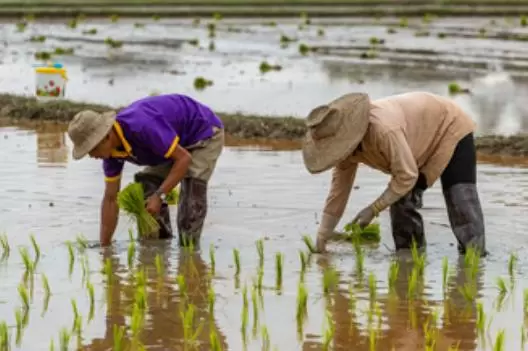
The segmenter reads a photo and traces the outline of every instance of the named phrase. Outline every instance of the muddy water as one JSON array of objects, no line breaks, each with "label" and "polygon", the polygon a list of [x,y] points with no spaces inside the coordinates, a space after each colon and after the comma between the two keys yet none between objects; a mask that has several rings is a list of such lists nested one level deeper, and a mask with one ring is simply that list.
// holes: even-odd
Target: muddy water
[{"label": "muddy water", "polygon": [[[315,105],[352,90],[366,91],[374,98],[411,90],[425,90],[444,95],[448,94],[448,84],[454,80],[474,91],[472,96],[460,95],[455,99],[476,118],[483,133],[511,133],[523,127],[528,115],[522,100],[526,93],[527,51],[520,41],[496,39],[508,35],[527,35],[528,29],[520,26],[518,19],[445,18],[423,23],[421,19],[411,19],[407,28],[398,28],[399,19],[367,20],[356,19],[322,20],[314,19],[310,25],[299,28],[300,19],[283,20],[231,19],[218,21],[214,38],[209,38],[206,24],[211,20],[203,18],[199,26],[194,26],[191,20],[154,20],[144,19],[123,19],[114,24],[105,19],[80,22],[76,29],[69,28],[64,21],[30,23],[25,31],[19,33],[14,22],[0,24],[0,31],[4,44],[0,46],[0,91],[33,95],[35,52],[59,48],[74,48],[74,54],[54,57],[67,66],[70,77],[66,93],[68,98],[117,105],[125,104],[150,93],[177,92],[189,94],[207,103],[218,111],[276,115],[304,116]],[[376,59],[361,59],[360,55],[369,49],[371,36],[385,40],[384,44],[378,45]],[[193,81],[199,75],[211,80],[215,83],[203,91],[194,90]],[[280,72],[259,73],[259,65],[263,60],[283,66]],[[321,48],[318,53],[302,56],[298,48],[300,43]],[[121,49],[109,49],[103,40],[108,37],[125,43]],[[281,48],[280,35],[298,40]],[[46,42],[31,42],[30,37],[41,34],[47,37]],[[82,34],[91,28],[98,30],[95,35]],[[386,29],[396,25],[396,33],[390,35]],[[188,40],[199,39],[199,46],[191,45]],[[215,51],[209,51],[210,42],[215,43]],[[318,34],[319,28],[324,30],[324,36]],[[276,21],[274,26],[264,24]]]},{"label": "muddy water", "polygon": [[[270,349],[275,346],[280,350],[323,349],[326,315],[333,321],[333,338],[336,350],[369,350],[369,335],[376,330],[377,350],[407,350],[424,349],[423,325],[435,310],[439,316],[436,341],[439,350],[447,350],[449,345],[460,342],[460,350],[490,350],[500,329],[505,329],[505,350],[518,349],[522,340],[524,272],[528,262],[522,253],[528,247],[525,192],[527,187],[526,169],[479,165],[480,192],[486,218],[488,247],[491,254],[483,263],[478,275],[477,295],[487,313],[483,337],[478,337],[475,307],[464,299],[458,289],[468,282],[456,251],[439,189],[435,187],[425,194],[423,214],[426,220],[428,235],[427,263],[423,280],[412,303],[407,302],[408,276],[413,266],[409,255],[398,256],[399,268],[394,293],[388,294],[388,271],[393,247],[387,214],[381,214],[382,244],[375,248],[364,248],[364,275],[358,275],[353,248],[347,244],[333,244],[327,256],[311,256],[304,278],[308,294],[308,316],[299,339],[296,322],[296,301],[301,268],[298,250],[306,250],[300,236],[314,233],[330,175],[309,176],[303,168],[300,153],[296,151],[259,150],[247,146],[226,148],[210,187],[210,208],[200,253],[182,253],[174,242],[138,243],[132,264],[128,267],[129,223],[125,217],[121,218],[112,249],[102,250],[97,247],[74,251],[75,260],[71,269],[67,241],[74,242],[80,233],[93,245],[98,240],[98,207],[103,187],[100,165],[95,161],[71,162],[71,146],[61,127],[46,125],[35,130],[30,126],[12,126],[3,122],[0,132],[2,143],[0,158],[5,161],[0,176],[2,205],[0,209],[0,229],[6,233],[11,247],[11,255],[0,262],[0,321],[7,321],[14,346],[16,337],[15,310],[23,306],[17,287],[24,282],[24,268],[18,247],[26,247],[34,258],[29,235],[34,235],[42,253],[36,267],[28,323],[15,350],[47,350],[52,337],[57,348],[61,327],[71,331],[74,316],[71,301],[75,299],[83,324],[80,340],[73,334],[70,346],[90,350],[108,350],[114,346],[114,325],[125,327],[131,340],[131,311],[136,292],[134,274],[144,269],[147,284],[146,297],[148,307],[139,340],[151,350],[183,350],[186,338],[180,313],[183,299],[175,278],[181,274],[186,284],[187,303],[195,305],[197,324],[204,324],[196,339],[201,350],[209,350],[209,334],[214,330],[223,349],[242,350],[241,324],[244,286],[248,286],[247,350],[262,350],[262,325],[268,329]],[[389,178],[361,168],[345,219],[349,219],[382,190]],[[264,238],[263,296],[257,299],[261,307],[254,338],[251,287],[257,277],[258,257],[254,242]],[[502,276],[509,287],[508,259],[511,252],[520,252],[518,264],[514,269],[515,284],[499,310],[497,279]],[[332,266],[340,274],[339,289],[326,298],[323,294],[323,272]],[[369,325],[369,291],[366,281],[370,273],[375,274],[377,311]],[[284,256],[282,290],[276,291],[275,255],[278,251]],[[447,295],[442,294],[442,257],[449,259],[451,276]],[[90,302],[85,281],[90,281],[95,288],[93,317],[89,322]],[[52,293],[46,310],[42,274],[47,276]],[[240,250],[240,274],[236,280],[232,249]],[[214,290],[216,297],[213,317],[209,314],[208,289]],[[210,279],[212,265],[208,250],[212,244],[215,248],[215,271]],[[127,165],[124,181],[131,181],[135,167]],[[101,273],[106,259],[111,263],[111,274]],[[159,271],[156,263],[158,254],[163,271]],[[352,282],[353,294],[348,291]]]}]

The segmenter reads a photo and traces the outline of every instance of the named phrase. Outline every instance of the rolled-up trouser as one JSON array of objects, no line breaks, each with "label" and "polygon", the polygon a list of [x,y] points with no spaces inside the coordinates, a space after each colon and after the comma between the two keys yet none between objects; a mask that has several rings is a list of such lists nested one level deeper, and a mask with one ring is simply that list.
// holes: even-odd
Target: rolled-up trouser
[{"label": "rolled-up trouser", "polygon": [[[179,242],[182,246],[192,243],[198,246],[207,212],[207,186],[216,166],[217,160],[223,150],[224,142],[224,133],[223,129],[214,128],[214,135],[210,138],[185,148],[190,152],[192,159],[187,173],[180,183],[180,194],[178,203],[177,226],[179,237]],[[143,184],[146,199],[160,186],[171,170],[173,162],[168,162],[161,165],[146,167],[135,175],[135,180]],[[160,226],[160,238],[169,238],[173,237],[168,204],[164,203],[158,219]]]},{"label": "rolled-up trouser", "polygon": [[[476,152],[473,135],[472,132],[459,141],[451,159],[441,176],[442,188],[451,228],[458,242],[458,248],[461,253],[465,253],[466,249],[470,246],[479,251],[482,255],[486,255],[484,220],[476,184]],[[423,192],[427,189],[427,181],[422,173],[412,190],[391,206],[390,211],[392,231],[396,249],[411,248],[413,240],[419,248],[426,245],[423,220],[417,209],[421,207],[421,200]]]}]

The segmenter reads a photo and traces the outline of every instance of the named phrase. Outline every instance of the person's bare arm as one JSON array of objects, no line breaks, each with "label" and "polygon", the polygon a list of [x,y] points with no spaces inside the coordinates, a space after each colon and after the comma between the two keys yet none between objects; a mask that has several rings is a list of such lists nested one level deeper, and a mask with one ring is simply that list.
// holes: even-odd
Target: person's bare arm
[{"label": "person's bare arm", "polygon": [[101,205],[101,213],[100,236],[100,242],[102,246],[106,246],[110,245],[114,233],[118,222],[118,216],[119,210],[117,200],[117,196],[120,189],[121,180],[118,179],[113,181],[105,183],[105,189],[103,199]]},{"label": "person's bare arm", "polygon": [[160,186],[160,190],[165,194],[167,194],[183,179],[186,174],[191,162],[191,156],[189,152],[185,149],[179,145],[178,145],[172,153],[170,157],[174,162],[168,175]]}]

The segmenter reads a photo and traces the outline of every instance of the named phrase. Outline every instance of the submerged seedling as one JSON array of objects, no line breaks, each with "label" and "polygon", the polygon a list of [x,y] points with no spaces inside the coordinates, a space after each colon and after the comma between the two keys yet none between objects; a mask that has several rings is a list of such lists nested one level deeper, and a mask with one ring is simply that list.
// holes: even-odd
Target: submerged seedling
[{"label": "submerged seedling", "polygon": [[327,295],[336,288],[339,281],[339,274],[331,265],[324,270],[323,275],[323,291],[325,295]]},{"label": "submerged seedling", "polygon": [[363,276],[364,270],[364,254],[363,250],[359,244],[355,243],[354,246],[355,252],[355,256],[356,272],[360,280]]},{"label": "submerged seedling", "polygon": [[278,252],[277,252],[275,256],[276,279],[276,287],[277,291],[282,289],[283,269],[283,257],[282,253]]},{"label": "submerged seedling", "polygon": [[315,253],[317,252],[316,247],[311,239],[312,238],[306,235],[302,237],[303,242],[305,243],[310,253]]},{"label": "submerged seedling", "polygon": [[135,255],[136,249],[136,245],[134,241],[130,241],[127,252],[127,261],[129,268],[132,268],[133,263]]},{"label": "submerged seedling", "polygon": [[388,276],[388,284],[390,292],[394,291],[399,272],[399,262],[396,260],[392,260],[389,267]]},{"label": "submerged seedling", "polygon": [[163,277],[164,271],[164,265],[160,254],[157,254],[155,258],[155,261],[156,271],[159,278]]},{"label": "submerged seedling", "polygon": [[211,244],[209,248],[210,264],[211,275],[215,276],[215,249],[213,244]]},{"label": "submerged seedling", "polygon": [[377,294],[376,278],[374,273],[371,272],[369,275],[368,280],[369,295],[369,299],[371,306],[375,303]]},{"label": "submerged seedling", "polygon": [[256,241],[256,247],[259,259],[259,266],[261,269],[264,265],[264,244],[262,239],[260,239]]},{"label": "submerged seedling", "polygon": [[308,293],[306,288],[303,282],[300,282],[298,287],[297,300],[297,307],[296,314],[297,326],[299,334],[302,335],[303,324],[306,319],[307,315],[307,311]]},{"label": "submerged seedling", "polygon": [[334,337],[335,331],[335,326],[332,315],[327,311],[326,312],[325,325],[323,333],[323,342],[322,349],[326,351],[329,350]]},{"label": "submerged seedling", "polygon": [[478,301],[480,302],[477,302],[477,318],[476,322],[478,334],[481,336],[484,335],[485,329],[486,320],[486,316],[482,302]]}]

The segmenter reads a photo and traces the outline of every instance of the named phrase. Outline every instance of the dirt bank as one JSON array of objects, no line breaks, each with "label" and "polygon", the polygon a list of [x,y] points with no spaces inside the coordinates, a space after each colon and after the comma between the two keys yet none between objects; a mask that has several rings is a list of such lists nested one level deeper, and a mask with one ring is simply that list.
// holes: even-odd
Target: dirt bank
[{"label": "dirt bank", "polygon": [[[278,142],[288,140],[293,145],[303,137],[305,130],[303,119],[291,117],[269,117],[222,113],[218,113],[224,122],[226,131],[230,138],[250,140],[261,140],[265,139]],[[83,109],[92,109],[100,112],[113,108],[108,106],[78,102],[66,101],[41,103],[31,97],[18,96],[7,94],[0,94],[0,116],[14,119],[67,122],[79,111]],[[528,157],[528,135],[520,134],[507,137],[494,135],[478,137],[476,141],[477,148],[481,156],[486,155],[494,156],[497,162],[501,156],[512,157]]]},{"label": "dirt bank", "polygon": [[172,17],[208,17],[219,14],[225,17],[298,17],[302,12],[308,16],[323,17],[353,17],[404,16],[409,17],[429,15],[448,16],[519,16],[528,12],[528,2],[524,0],[503,2],[493,1],[481,1],[461,0],[444,4],[440,4],[427,0],[415,1],[388,2],[381,0],[371,1],[367,0],[359,1],[318,1],[303,2],[293,1],[282,3],[273,3],[230,1],[215,3],[204,1],[186,3],[176,1],[151,3],[147,1],[114,1],[108,2],[101,6],[98,2],[84,1],[77,3],[58,1],[30,1],[22,5],[18,3],[8,2],[0,0],[0,17],[8,18],[24,16],[30,14],[43,18],[60,18],[81,15],[92,17],[103,17],[115,15],[135,17],[155,16]]}]

